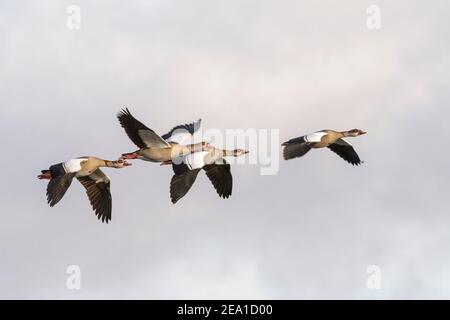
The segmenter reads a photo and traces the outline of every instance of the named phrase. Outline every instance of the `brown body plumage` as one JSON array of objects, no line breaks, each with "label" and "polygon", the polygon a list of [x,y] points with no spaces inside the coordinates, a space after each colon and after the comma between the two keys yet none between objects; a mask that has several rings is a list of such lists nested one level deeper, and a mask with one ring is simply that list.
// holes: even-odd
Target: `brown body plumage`
[{"label": "brown body plumage", "polygon": [[351,137],[356,137],[367,133],[358,129],[354,129],[347,131],[338,131],[326,129],[328,130],[323,130],[310,134],[292,139],[282,144],[284,146],[283,155],[285,160],[301,157],[312,149],[324,148],[327,147],[345,160],[353,165],[358,165],[362,163],[359,157],[351,145],[342,138]]},{"label": "brown body plumage", "polygon": [[120,159],[116,161],[105,160],[97,157],[92,157],[88,156],[70,160],[63,163],[53,165],[47,170],[42,170],[42,173],[37,178],[50,180],[47,186],[47,201],[51,207],[55,206],[63,197],[70,186],[72,182],[73,178],[77,178],[80,183],[85,187],[87,195],[94,210],[99,219],[106,223],[111,219],[112,203],[112,199],[110,191],[110,179],[99,169],[103,167],[122,168],[131,165],[124,160]]},{"label": "brown body plumage", "polygon": [[160,136],[151,129],[147,127],[133,116],[128,109],[123,109],[118,115],[118,120],[128,136],[140,149],[134,152],[122,154],[122,159],[139,159],[152,162],[164,162],[169,163],[174,158],[194,152],[207,150],[210,145],[206,142],[202,142],[194,144],[182,145],[176,142],[170,141],[171,135],[184,130],[188,136],[193,134],[200,125],[200,119],[194,123],[176,126],[165,135]]}]

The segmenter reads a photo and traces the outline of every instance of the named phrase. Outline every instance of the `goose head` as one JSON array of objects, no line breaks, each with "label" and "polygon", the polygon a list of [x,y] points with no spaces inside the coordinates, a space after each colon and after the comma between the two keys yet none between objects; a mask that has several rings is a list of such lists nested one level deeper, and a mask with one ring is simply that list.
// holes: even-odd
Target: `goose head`
[{"label": "goose head", "polygon": [[122,154],[120,158],[118,159],[121,160],[126,160],[139,159],[143,159],[143,157],[136,152],[131,152],[133,153],[128,153]]},{"label": "goose head", "polygon": [[344,134],[344,136],[349,137],[355,137],[368,133],[359,129],[351,129],[353,130],[346,131]]},{"label": "goose head", "polygon": [[202,141],[204,142],[201,142],[201,151],[209,151],[212,147],[210,143],[206,141]]},{"label": "goose head", "polygon": [[191,152],[195,152],[208,151],[210,150],[211,146],[208,141],[203,141],[203,142],[187,145]]},{"label": "goose head", "polygon": [[233,151],[233,156],[237,157],[248,153],[250,152],[248,150],[240,149],[236,149],[234,150]]},{"label": "goose head", "polygon": [[112,161],[112,164],[114,168],[123,168],[129,166],[133,165],[132,164],[123,159],[119,158],[121,159],[115,160],[117,161]]}]

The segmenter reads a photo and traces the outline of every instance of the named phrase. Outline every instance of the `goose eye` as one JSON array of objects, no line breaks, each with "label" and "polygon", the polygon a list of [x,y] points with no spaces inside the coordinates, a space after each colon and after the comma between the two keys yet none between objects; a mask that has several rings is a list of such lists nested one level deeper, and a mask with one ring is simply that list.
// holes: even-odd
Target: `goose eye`
[{"label": "goose eye", "polygon": [[117,161],[119,162],[118,163],[122,164],[123,162],[123,160],[121,159]]}]

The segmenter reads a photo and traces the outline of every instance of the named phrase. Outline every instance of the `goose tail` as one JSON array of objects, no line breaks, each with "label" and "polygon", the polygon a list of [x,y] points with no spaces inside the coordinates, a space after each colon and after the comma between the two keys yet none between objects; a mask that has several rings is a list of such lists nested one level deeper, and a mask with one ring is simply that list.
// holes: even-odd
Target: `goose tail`
[{"label": "goose tail", "polygon": [[36,177],[41,180],[43,179],[47,179],[49,180],[51,179],[51,175],[50,170],[41,170],[41,174]]}]

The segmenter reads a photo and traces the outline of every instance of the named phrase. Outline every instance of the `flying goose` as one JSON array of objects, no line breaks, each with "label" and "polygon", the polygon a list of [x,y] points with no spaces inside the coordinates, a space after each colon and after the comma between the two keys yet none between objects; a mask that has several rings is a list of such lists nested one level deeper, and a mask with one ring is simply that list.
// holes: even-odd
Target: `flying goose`
[{"label": "flying goose", "polygon": [[354,149],[351,144],[343,139],[345,137],[356,137],[367,133],[359,129],[351,129],[353,130],[345,131],[323,130],[316,132],[307,135],[292,139],[282,144],[284,146],[283,155],[285,160],[289,160],[294,158],[301,157],[307,153],[312,148],[321,148],[328,147],[329,149],[337,154],[346,161],[353,165],[359,165],[363,163]]},{"label": "flying goose", "polygon": [[190,189],[195,181],[197,176],[201,169],[205,170],[206,174],[220,197],[227,198],[232,194],[232,177],[230,169],[230,164],[223,158],[229,156],[238,157],[249,152],[241,149],[231,150],[223,150],[210,147],[208,151],[195,152],[184,156],[172,162],[173,171],[175,173],[171,180],[170,187],[170,192],[171,200],[174,204],[184,196]]},{"label": "flying goose", "polygon": [[112,200],[110,190],[110,179],[100,169],[101,167],[122,168],[132,165],[123,159],[115,161],[106,160],[95,157],[79,157],[81,158],[71,159],[63,163],[53,165],[47,170],[41,170],[42,174],[38,175],[38,179],[45,179],[49,180],[47,188],[47,200],[51,208],[55,206],[63,197],[67,190],[70,186],[74,177],[82,184],[85,189],[92,207],[99,220],[108,223],[111,219]]},{"label": "flying goose", "polygon": [[185,155],[194,152],[207,150],[209,144],[205,142],[184,145],[191,140],[192,136],[200,127],[201,119],[191,124],[178,125],[164,135],[160,136],[152,130],[133,117],[127,108],[121,111],[117,116],[121,125],[132,142],[140,148],[139,150],[129,153],[122,154],[122,159],[139,159],[152,162],[160,162],[164,164],[170,164],[172,158]]}]

